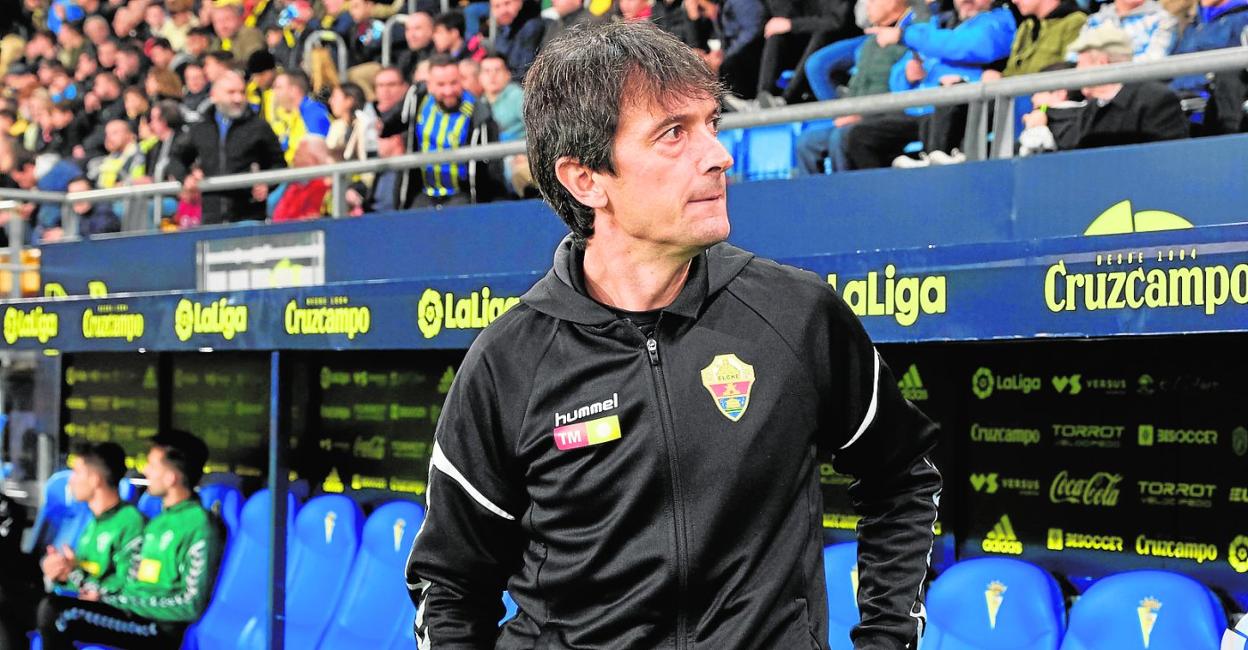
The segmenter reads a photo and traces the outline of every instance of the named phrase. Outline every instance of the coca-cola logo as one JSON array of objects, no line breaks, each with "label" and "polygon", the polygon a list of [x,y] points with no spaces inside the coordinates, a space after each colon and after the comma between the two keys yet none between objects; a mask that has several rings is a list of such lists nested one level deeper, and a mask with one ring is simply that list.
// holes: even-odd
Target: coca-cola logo
[{"label": "coca-cola logo", "polygon": [[1118,487],[1122,480],[1122,475],[1105,472],[1097,472],[1087,479],[1071,478],[1068,472],[1064,470],[1054,477],[1049,492],[1051,503],[1065,503],[1090,506],[1112,507],[1117,505],[1120,494]]}]

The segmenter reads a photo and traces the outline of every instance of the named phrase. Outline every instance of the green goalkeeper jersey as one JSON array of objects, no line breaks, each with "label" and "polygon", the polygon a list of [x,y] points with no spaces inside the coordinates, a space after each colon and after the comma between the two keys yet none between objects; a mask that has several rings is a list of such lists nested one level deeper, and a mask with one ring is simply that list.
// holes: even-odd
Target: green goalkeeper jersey
[{"label": "green goalkeeper jersey", "polygon": [[103,602],[138,616],[163,622],[191,622],[200,617],[208,604],[222,552],[222,533],[215,516],[204,509],[197,499],[190,498],[169,508],[148,522],[143,532],[141,549],[131,564],[127,580],[119,593],[102,597]]},{"label": "green goalkeeper jersey", "polygon": [[74,550],[75,566],[71,571],[65,585],[77,591],[95,591],[103,595],[121,591],[134,557],[138,554],[144,526],[143,516],[134,506],[124,502],[120,502],[112,508],[92,518],[76,542]]}]

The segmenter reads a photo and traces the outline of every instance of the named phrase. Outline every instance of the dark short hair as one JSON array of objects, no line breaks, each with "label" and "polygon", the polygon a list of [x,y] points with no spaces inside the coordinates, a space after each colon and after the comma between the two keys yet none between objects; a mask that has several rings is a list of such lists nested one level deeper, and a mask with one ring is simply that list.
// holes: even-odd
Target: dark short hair
[{"label": "dark short hair", "polygon": [[158,37],[152,40],[152,48],[159,47],[167,50],[174,51],[171,42],[166,38],[162,37]]},{"label": "dark short hair", "polygon": [[184,488],[192,489],[197,485],[202,477],[204,466],[208,459],[208,448],[201,439],[185,431],[173,429],[157,434],[152,440],[152,446],[163,450],[165,454],[165,461],[182,476]]},{"label": "dark short hair", "polygon": [[687,45],[647,21],[617,23],[569,30],[544,47],[526,75],[524,98],[524,121],[527,133],[527,148],[534,179],[548,203],[571,230],[574,240],[581,242],[593,235],[594,211],[576,200],[556,177],[556,162],[566,156],[597,172],[614,174],[613,145],[625,103],[639,106],[681,98],[722,98],[724,91],[715,74]]},{"label": "dark short hair", "polygon": [[234,55],[230,52],[219,50],[214,50],[205,54],[205,58],[213,58],[220,62],[228,65],[234,61]]},{"label": "dark short hair", "polygon": [[442,53],[436,53],[428,59],[430,69],[438,67],[458,66],[459,61],[448,54]]},{"label": "dark short hair", "polygon": [[434,19],[434,24],[435,28],[440,26],[446,29],[456,31],[463,35],[466,29],[466,25],[464,15],[458,11],[452,10],[438,14]]},{"label": "dark short hair", "polygon": [[155,103],[149,108],[148,119],[150,124],[152,114],[156,109],[160,109],[161,119],[175,132],[179,132],[186,123],[177,102],[170,100],[162,100]]},{"label": "dark short hair", "polygon": [[73,452],[83,461],[101,474],[104,484],[116,490],[119,482],[126,472],[125,460],[126,456],[125,452],[121,446],[113,442],[92,443],[88,442],[77,445]]},{"label": "dark short hair", "polygon": [[36,163],[36,157],[34,153],[24,148],[18,147],[14,147],[12,155],[12,166],[13,170],[18,171],[22,170],[28,166],[34,166]]},{"label": "dark short hair", "polygon": [[188,36],[201,36],[210,40],[214,37],[215,34],[211,27],[203,26],[193,28],[188,32]]},{"label": "dark short hair", "polygon": [[309,94],[311,87],[311,83],[307,74],[299,70],[283,71],[280,76],[286,77],[288,81],[298,87],[304,95]]},{"label": "dark short hair", "polygon": [[361,110],[366,104],[366,96],[361,86],[352,82],[347,82],[339,85],[339,90],[347,97],[351,99],[354,110]]}]

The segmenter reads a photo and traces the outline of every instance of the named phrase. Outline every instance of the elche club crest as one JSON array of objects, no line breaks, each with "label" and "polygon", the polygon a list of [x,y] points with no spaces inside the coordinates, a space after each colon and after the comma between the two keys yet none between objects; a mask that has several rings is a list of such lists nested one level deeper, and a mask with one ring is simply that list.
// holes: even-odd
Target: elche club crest
[{"label": "elche club crest", "polygon": [[742,361],[734,354],[716,355],[707,367],[701,370],[702,383],[710,393],[719,411],[726,417],[735,422],[740,420],[748,407],[750,392],[755,380],[754,367]]}]

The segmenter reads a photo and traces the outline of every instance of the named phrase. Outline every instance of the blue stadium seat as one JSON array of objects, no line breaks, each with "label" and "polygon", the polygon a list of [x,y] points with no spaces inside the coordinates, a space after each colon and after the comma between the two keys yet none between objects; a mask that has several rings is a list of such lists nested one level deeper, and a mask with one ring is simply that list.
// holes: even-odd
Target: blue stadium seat
[{"label": "blue stadium seat", "polygon": [[857,563],[857,544],[853,542],[830,545],[823,549],[823,557],[825,584],[828,596],[829,632],[829,643],[831,650],[853,650],[853,645],[850,639],[850,632],[860,619],[857,603],[858,570]]},{"label": "blue stadium seat", "polygon": [[381,506],[370,515],[364,527],[360,549],[343,592],[343,596],[319,646],[320,650],[353,650],[357,648],[375,648],[382,650],[401,647],[410,650],[415,644],[412,633],[416,610],[409,597],[403,577],[407,558],[414,539],[424,519],[424,510],[420,505],[406,501],[395,501]]},{"label": "blue stadium seat", "polygon": [[[197,647],[208,649],[237,647],[240,636],[247,624],[255,618],[265,615],[267,591],[264,587],[270,564],[270,525],[272,506],[268,489],[263,489],[251,496],[243,507],[238,528],[234,534],[217,579],[212,601],[193,633]],[[295,496],[287,494],[287,530],[293,530],[297,506]],[[288,550],[290,537],[288,533]]]},{"label": "blue stadium seat", "polygon": [[120,480],[118,488],[119,494],[122,501],[132,504],[136,502],[139,496],[139,490],[131,481],[128,477],[124,477]]},{"label": "blue stadium seat", "polygon": [[1061,650],[1097,650],[1107,648],[1118,650],[1217,650],[1221,636],[1227,627],[1226,616],[1216,598],[1208,588],[1188,577],[1164,571],[1142,570],[1108,576],[1094,583],[1072,607],[1069,626]]},{"label": "blue stadium seat", "polygon": [[225,523],[232,538],[238,527],[243,502],[242,495],[238,488],[225,483],[216,483],[209,485],[202,485],[199,489],[199,497],[204,507],[218,515]]},{"label": "blue stadium seat", "polygon": [[794,128],[790,123],[771,126],[755,127],[744,130],[742,137],[743,160],[737,162],[742,165],[743,175],[746,180],[781,179],[790,178],[796,163],[796,154]]},{"label": "blue stadium seat", "polygon": [[1020,648],[1039,650],[1057,650],[1061,642],[1065,619],[1063,596],[1056,580],[1046,571],[1027,562],[1006,558],[982,558],[964,561],[951,567],[932,584],[926,600],[928,625],[923,644],[924,650],[997,650]]},{"label": "blue stadium seat", "polygon": [[[31,535],[23,549],[24,552],[42,555],[43,549],[50,544],[60,545],[67,538],[71,546],[86,523],[83,514],[90,516],[86,504],[75,500],[72,495],[68,483],[71,470],[65,469],[56,472],[49,477],[44,487],[44,495],[43,504],[37,515]],[[68,521],[69,529],[62,529]],[[71,528],[78,525],[76,531]]]},{"label": "blue stadium seat", "polygon": [[144,492],[139,498],[136,505],[140,512],[149,520],[160,514],[163,510],[163,503],[162,498],[154,495],[149,492]]},{"label": "blue stadium seat", "polygon": [[[360,541],[364,518],[358,505],[348,497],[341,495],[324,495],[312,499],[300,509],[291,538],[286,588],[285,648],[316,648],[332,618],[351,572]],[[264,650],[268,633],[268,620],[261,608],[256,623],[240,641],[239,647]]]}]

